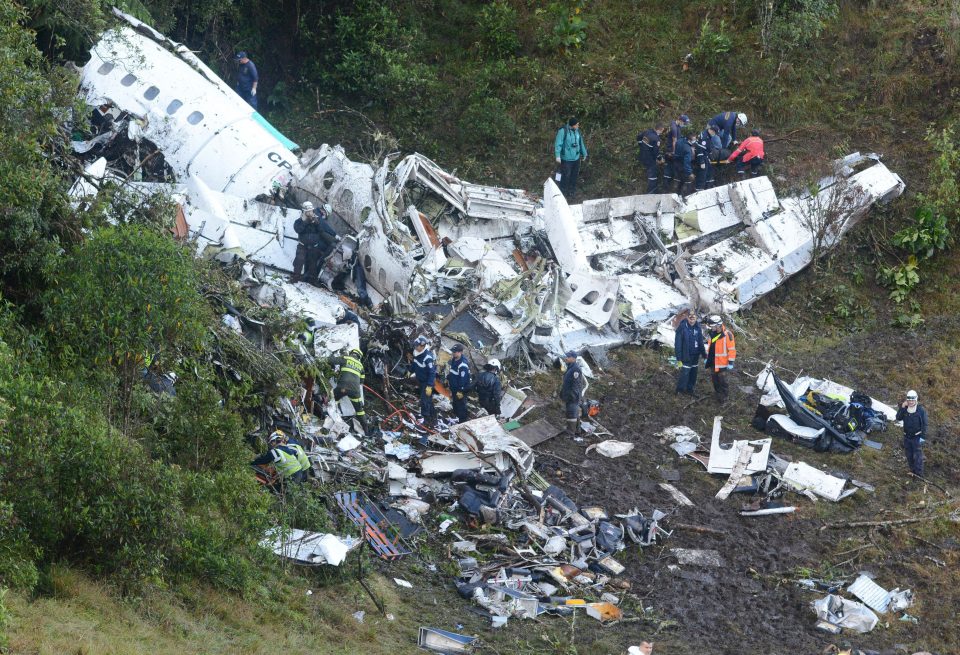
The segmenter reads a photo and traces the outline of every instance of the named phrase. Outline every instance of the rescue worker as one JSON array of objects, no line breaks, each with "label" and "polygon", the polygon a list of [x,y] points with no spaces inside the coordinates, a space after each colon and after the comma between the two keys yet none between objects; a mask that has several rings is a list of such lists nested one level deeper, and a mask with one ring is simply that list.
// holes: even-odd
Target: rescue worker
[{"label": "rescue worker", "polygon": [[659,179],[659,164],[663,162],[663,157],[660,151],[660,137],[666,131],[666,126],[662,123],[657,123],[654,128],[648,129],[637,135],[638,150],[638,158],[646,173],[647,179],[646,194],[658,193],[660,188]]},{"label": "rescue worker", "polygon": [[501,382],[498,375],[501,365],[498,359],[491,359],[484,367],[484,371],[479,374],[477,380],[475,387],[478,394],[478,401],[481,407],[489,414],[495,416],[499,416],[501,412],[500,401],[501,403],[502,389]]},{"label": "rescue worker", "polygon": [[747,165],[749,165],[751,177],[756,177],[759,173],[760,168],[763,164],[765,155],[763,141],[760,137],[760,129],[754,129],[751,136],[744,140],[734,152],[729,157],[730,162],[736,161],[737,169],[737,175],[741,177],[745,175]]},{"label": "rescue worker", "polygon": [[722,145],[715,125],[711,123],[699,134],[695,148],[695,161],[700,159],[700,164],[697,168],[696,191],[712,188],[715,184],[715,163],[719,161]]},{"label": "rescue worker", "polygon": [[419,392],[421,418],[427,426],[432,426],[436,424],[436,418],[433,400],[434,384],[436,376],[436,369],[435,358],[429,347],[426,337],[420,335],[413,342],[414,349],[412,355],[408,354],[409,363],[408,370],[417,380]]},{"label": "rescue worker", "polygon": [[566,429],[565,434],[572,437],[577,436],[581,412],[581,404],[584,387],[583,373],[578,360],[578,353],[574,350],[570,350],[565,353],[566,370],[563,377],[560,396],[565,408]]},{"label": "rescue worker", "polygon": [[675,333],[675,357],[681,365],[675,390],[677,394],[694,395],[694,389],[697,379],[697,374],[700,358],[707,356],[702,330],[694,310],[690,308],[685,319],[680,322]]},{"label": "rescue worker", "polygon": [[234,58],[238,65],[236,88],[238,95],[252,107],[258,110],[257,88],[259,79],[257,69],[255,65],[248,57],[246,52],[241,51],[236,53]]},{"label": "rescue worker", "polygon": [[716,399],[721,404],[726,402],[729,394],[729,385],[726,377],[728,372],[734,370],[736,355],[735,339],[731,331],[724,327],[720,315],[712,315],[708,318],[709,338],[709,344],[705,364],[705,368],[712,371],[712,381]]},{"label": "rescue worker", "polygon": [[338,401],[345,396],[348,397],[354,409],[356,416],[364,430],[365,434],[369,431],[363,396],[363,386],[365,379],[365,374],[363,362],[363,352],[357,348],[351,348],[344,357],[336,356],[329,359],[331,365],[340,367],[340,372],[334,392],[334,399]]},{"label": "rescue worker", "polygon": [[670,122],[669,129],[666,135],[664,143],[664,155],[665,159],[664,174],[664,189],[672,193],[675,174],[674,158],[675,159],[677,145],[682,139],[682,128],[690,123],[689,117],[685,114],[681,114],[679,117]]},{"label": "rescue worker", "polygon": [[461,424],[468,419],[467,393],[470,389],[471,376],[469,364],[463,355],[464,347],[458,343],[451,348],[452,358],[448,364],[447,385],[451,393],[451,399],[454,413]]},{"label": "rescue worker", "polygon": [[341,305],[336,308],[334,315],[337,325],[352,323],[356,324],[358,330],[361,330],[362,328],[359,316],[354,312]]},{"label": "rescue worker", "polygon": [[573,200],[575,193],[581,162],[586,160],[588,153],[581,134],[579,117],[571,117],[567,123],[559,129],[555,138],[554,148],[555,160],[559,166],[560,178],[559,188],[568,202]]},{"label": "rescue worker", "polygon": [[287,435],[282,430],[276,430],[268,438],[268,451],[252,461],[251,466],[272,465],[278,474],[280,483],[292,482],[300,483],[306,480],[311,466],[308,458],[303,448],[297,443],[292,444],[288,443]]},{"label": "rescue worker", "polygon": [[294,228],[298,236],[298,243],[293,266],[293,273],[290,278],[290,282],[297,282],[303,279],[312,284],[317,285],[320,265],[333,249],[336,243],[340,238],[335,231],[327,222],[322,212],[318,212],[309,200],[301,204],[302,214],[294,223]]},{"label": "rescue worker", "polygon": [[695,178],[693,166],[693,147],[696,137],[694,130],[688,126],[683,128],[680,138],[676,145],[673,161],[674,167],[674,178],[677,182],[677,192],[684,196],[688,195],[692,189]]},{"label": "rescue worker", "polygon": [[737,139],[737,128],[742,127],[747,125],[748,121],[746,114],[727,111],[719,114],[712,118],[710,122],[717,126],[721,142],[722,148],[726,148],[735,147],[739,142]]},{"label": "rescue worker", "polygon": [[918,393],[914,390],[909,390],[896,415],[896,420],[903,422],[904,438],[904,447],[908,465],[912,473],[918,477],[923,477],[923,458],[922,447],[925,441],[928,423],[926,409],[918,403]]}]

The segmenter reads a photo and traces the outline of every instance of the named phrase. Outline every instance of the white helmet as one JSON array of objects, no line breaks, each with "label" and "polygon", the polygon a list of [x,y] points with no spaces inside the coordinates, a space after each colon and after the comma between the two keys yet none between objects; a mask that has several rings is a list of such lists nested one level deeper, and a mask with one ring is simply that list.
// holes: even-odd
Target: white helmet
[{"label": "white helmet", "polygon": [[486,363],[492,367],[496,369],[502,369],[501,364],[499,360],[495,358],[491,359]]},{"label": "white helmet", "polygon": [[301,206],[302,210],[305,212],[310,211],[314,209],[314,206],[312,202],[308,201],[304,201]]},{"label": "white helmet", "polygon": [[918,400],[918,395],[916,391],[914,390],[909,390],[906,395],[907,400]]},{"label": "white helmet", "polygon": [[334,314],[335,320],[342,320],[345,316],[346,310],[342,305],[335,308]]},{"label": "white helmet", "polygon": [[741,112],[737,114],[737,121],[742,125],[747,125],[748,121],[747,116],[746,114]]}]

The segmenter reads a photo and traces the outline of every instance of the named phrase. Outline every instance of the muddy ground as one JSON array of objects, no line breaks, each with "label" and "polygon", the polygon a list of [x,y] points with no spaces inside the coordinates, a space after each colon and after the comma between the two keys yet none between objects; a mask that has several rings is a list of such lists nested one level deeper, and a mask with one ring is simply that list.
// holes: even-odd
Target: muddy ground
[{"label": "muddy ground", "polygon": [[[653,548],[630,547],[618,555],[630,587],[623,600],[627,620],[604,628],[591,619],[544,618],[538,621],[511,620],[509,626],[495,633],[467,602],[456,599],[450,576],[443,571],[421,578],[439,586],[432,604],[446,607],[436,617],[444,627],[482,635],[485,653],[620,653],[645,638],[658,642],[657,653],[688,654],[753,652],[788,655],[812,654],[843,641],[882,652],[960,652],[953,608],[960,607],[956,571],[960,562],[960,524],[944,519],[884,528],[820,528],[829,523],[941,516],[957,508],[958,475],[950,456],[956,444],[953,396],[942,389],[940,363],[952,372],[960,332],[950,317],[933,318],[917,333],[904,332],[874,318],[863,323],[870,328],[812,329],[823,317],[804,316],[799,309],[810,297],[780,290],[752,311],[738,316],[738,370],[732,375],[730,400],[721,407],[712,397],[709,375],[700,372],[695,399],[674,395],[675,372],[666,362],[670,350],[631,346],[614,351],[587,394],[603,401],[599,422],[617,439],[638,444],[628,456],[613,460],[585,450],[597,437],[577,442],[561,435],[536,447],[538,472],[567,492],[579,505],[600,505],[612,513],[660,509],[672,513],[665,525],[674,533]],[[713,498],[726,478],[708,475],[700,463],[681,459],[654,435],[670,425],[690,425],[708,442],[714,415],[724,416],[722,440],[764,437],[750,426],[759,397],[754,382],[764,363],[772,359],[790,382],[799,371],[851,385],[894,405],[908,387],[916,387],[931,415],[931,437],[927,453],[927,483],[908,476],[897,427],[873,437],[885,445],[881,451],[864,448],[852,454],[822,454],[775,438],[772,452],[871,483],[876,493],[861,491],[837,504],[788,494],[783,500],[798,507],[795,514],[752,518],[738,516],[739,507],[752,498],[738,493],[723,502]],[[816,631],[811,601],[825,594],[801,589],[794,581],[809,577],[851,582],[860,570],[873,571],[882,587],[913,588],[918,601],[908,612],[920,622],[900,621],[900,615],[885,614],[872,634],[832,636]],[[561,426],[559,401],[553,398],[560,372],[547,372],[529,380],[542,406],[524,420],[551,415]],[[724,560],[721,568],[682,567],[679,575],[667,567],[677,563],[670,548],[716,549]],[[659,486],[663,469],[680,471],[674,485],[693,501],[696,507],[681,507]],[[442,561],[443,542],[431,539],[438,561]],[[684,526],[708,528],[708,534]],[[802,289],[804,275],[794,283]]]}]

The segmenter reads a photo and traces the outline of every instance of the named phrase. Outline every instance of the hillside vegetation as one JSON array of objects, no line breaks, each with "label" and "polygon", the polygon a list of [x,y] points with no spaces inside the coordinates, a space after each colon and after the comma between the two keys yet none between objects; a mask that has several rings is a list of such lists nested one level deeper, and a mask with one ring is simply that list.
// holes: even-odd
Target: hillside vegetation
[{"label": "hillside vegetation", "polygon": [[[292,493],[280,504],[255,483],[246,465],[259,445],[252,439],[262,408],[291,393],[300,370],[286,342],[300,328],[287,317],[255,306],[232,279],[170,238],[173,210],[165,201],[133,204],[116,188],[91,207],[72,208],[65,193],[80,171],[70,154],[71,121],[84,121],[68,61],[79,63],[110,20],[107,0],[0,0],[0,428],[0,651],[16,653],[392,653],[413,652],[417,625],[430,622],[483,634],[489,652],[615,653],[653,633],[677,653],[703,653],[704,634],[668,618],[660,606],[647,613],[640,581],[630,608],[643,618],[608,631],[556,619],[490,632],[450,588],[445,547],[432,537],[400,571],[417,584],[416,594],[403,594],[392,584],[398,568],[373,571],[369,579],[393,618],[380,616],[351,571],[307,572],[287,569],[257,545],[265,529],[276,524],[316,529],[332,527],[323,489]],[[960,47],[960,3],[872,0],[631,1],[285,0],[126,0],[118,4],[188,45],[229,80],[234,50],[246,49],[261,69],[261,111],[303,147],[341,142],[353,159],[374,159],[397,149],[421,152],[467,179],[538,190],[553,167],[550,149],[556,128],[571,115],[581,116],[591,160],[582,175],[581,198],[641,192],[634,137],[643,128],[686,112],[699,124],[722,110],[744,111],[768,140],[768,173],[781,191],[803,188],[830,171],[831,159],[855,150],[877,151],[908,184],[907,197],[872,217],[818,268],[799,276],[743,318],[752,373],[763,358],[875,388],[894,399],[908,386],[920,387],[939,431],[931,457],[931,478],[955,497],[960,484],[951,456],[960,404],[955,397],[957,269],[949,252],[958,229],[960,155],[954,146]],[[910,537],[899,531],[870,532],[876,551],[845,565],[894,566],[903,586],[915,585],[927,618],[871,636],[878,648],[901,642],[960,652],[950,613],[960,588],[957,524],[941,517]],[[648,439],[646,417],[630,417],[632,383],[642,379],[644,415],[689,422],[710,419],[712,407],[682,408],[656,390],[668,388],[670,373],[652,350],[628,349],[616,358],[609,383],[620,407],[616,428]],[[894,481],[904,465],[891,438],[885,450],[851,466],[886,489],[867,502],[816,509],[815,520],[854,520],[889,511],[895,519],[948,498],[931,488]],[[267,358],[219,323],[228,304],[263,322],[274,356]],[[857,545],[837,538],[803,551],[824,577]],[[141,383],[140,372],[155,360],[178,374],[177,397],[158,396]],[[733,424],[747,433],[752,401],[742,397]],[[750,644],[776,653],[780,642],[766,630]],[[695,493],[714,494],[705,481]]]}]

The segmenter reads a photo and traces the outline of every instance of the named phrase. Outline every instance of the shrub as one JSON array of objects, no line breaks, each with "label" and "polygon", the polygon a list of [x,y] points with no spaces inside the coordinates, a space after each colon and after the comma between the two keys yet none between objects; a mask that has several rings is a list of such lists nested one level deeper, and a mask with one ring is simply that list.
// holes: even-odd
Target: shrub
[{"label": "shrub", "polygon": [[205,332],[203,303],[198,291],[198,279],[192,254],[169,238],[138,226],[128,225],[101,229],[67,256],[50,262],[55,283],[45,300],[45,311],[52,343],[59,347],[63,363],[69,366],[110,365],[119,382],[119,404],[124,421],[129,415],[131,392],[151,356],[160,353],[169,365],[182,355],[198,350]]},{"label": "shrub", "polygon": [[724,20],[720,21],[718,27],[714,29],[709,19],[705,19],[701,27],[699,36],[692,52],[694,61],[707,69],[715,71],[720,69],[732,47],[732,40],[726,31],[726,25]]},{"label": "shrub", "polygon": [[496,0],[481,9],[478,18],[481,39],[480,43],[482,52],[497,58],[507,57],[516,53],[520,46],[520,41],[517,29],[517,22],[518,18],[516,10],[504,0]]}]

